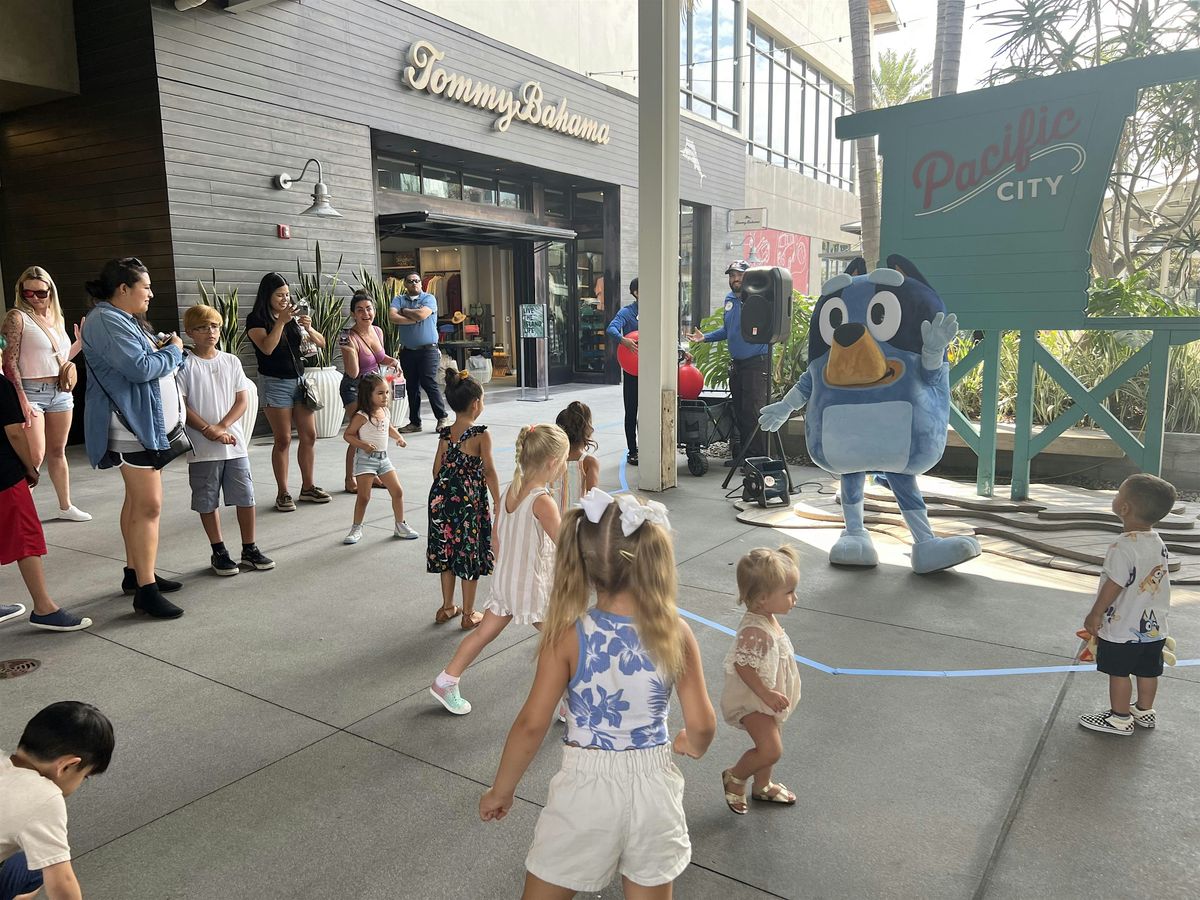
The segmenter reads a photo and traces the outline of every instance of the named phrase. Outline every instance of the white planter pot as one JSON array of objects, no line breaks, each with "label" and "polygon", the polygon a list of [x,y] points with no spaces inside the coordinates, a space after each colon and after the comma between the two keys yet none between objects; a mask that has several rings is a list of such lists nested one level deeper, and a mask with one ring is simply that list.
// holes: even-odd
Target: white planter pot
[{"label": "white planter pot", "polygon": [[242,433],[247,444],[253,439],[254,430],[259,414],[259,392],[256,384],[252,379],[246,378],[247,408],[240,422]]},{"label": "white planter pot", "polygon": [[332,367],[307,368],[304,375],[314,383],[318,395],[324,404],[322,409],[315,413],[317,438],[335,437],[338,433],[344,417],[344,409],[340,400],[339,387],[342,374]]}]

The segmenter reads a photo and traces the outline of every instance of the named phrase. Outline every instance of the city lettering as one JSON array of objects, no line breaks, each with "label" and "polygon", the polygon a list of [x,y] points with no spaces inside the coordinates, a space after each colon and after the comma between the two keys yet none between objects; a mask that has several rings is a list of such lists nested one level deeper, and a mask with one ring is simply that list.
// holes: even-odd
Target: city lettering
[{"label": "city lettering", "polygon": [[[1000,143],[987,144],[979,158],[958,162],[949,152],[938,150],[927,152],[915,165],[912,174],[913,186],[923,191],[923,209],[932,207],[934,192],[952,183],[958,191],[967,191],[1011,165],[1017,174],[1028,166],[1032,153],[1038,149],[1068,138],[1076,132],[1081,124],[1073,108],[1065,107],[1050,119],[1047,106],[1043,105],[1036,111],[1032,108],[1023,109],[1015,123],[1006,123]],[[1023,199],[1026,192],[1024,186],[1018,190],[1011,187],[1025,182],[1004,182],[996,188],[1000,200]],[[1056,194],[1061,175],[1050,184],[1051,179],[1030,179],[1029,197],[1037,197],[1037,183],[1046,181],[1051,195]],[[1010,196],[999,196],[1006,185],[1013,189],[1006,191]]]},{"label": "city lettering", "polygon": [[410,88],[498,114],[492,125],[499,132],[506,132],[514,119],[604,146],[610,139],[609,125],[569,111],[566,97],[556,104],[546,102],[540,82],[527,80],[516,92],[448,71],[437,64],[445,58],[445,54],[427,41],[418,41],[411,46],[408,53],[408,65],[403,69],[402,79]]}]

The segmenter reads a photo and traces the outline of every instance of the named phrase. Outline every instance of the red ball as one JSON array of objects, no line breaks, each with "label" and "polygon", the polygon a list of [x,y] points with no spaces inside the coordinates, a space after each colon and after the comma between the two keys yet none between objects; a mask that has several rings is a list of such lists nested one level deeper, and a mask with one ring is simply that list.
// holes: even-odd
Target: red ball
[{"label": "red ball", "polygon": [[[636,377],[638,373],[638,356],[637,352],[628,348],[623,344],[619,344],[617,348],[617,360],[622,370],[631,375]],[[624,336],[636,342],[638,338],[638,331],[635,330]]]},{"label": "red ball", "polygon": [[686,363],[678,368],[678,394],[681,399],[694,400],[698,398],[704,386],[704,378],[700,370],[690,363]]}]

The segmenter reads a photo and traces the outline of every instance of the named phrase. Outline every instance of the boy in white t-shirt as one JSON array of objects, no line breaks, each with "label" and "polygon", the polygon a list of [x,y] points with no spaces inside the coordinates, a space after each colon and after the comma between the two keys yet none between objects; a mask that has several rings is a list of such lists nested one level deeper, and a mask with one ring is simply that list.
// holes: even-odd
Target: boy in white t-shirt
[{"label": "boy in white t-shirt", "polygon": [[65,801],[89,777],[107,770],[114,748],[114,735],[111,723],[95,706],[75,701],[61,701],[44,708],[28,722],[14,754],[0,754],[0,900],[29,897],[43,887],[49,900],[74,900],[83,896],[71,864]]},{"label": "boy in white t-shirt", "polygon": [[248,404],[246,380],[239,358],[216,348],[223,322],[215,307],[199,304],[189,308],[184,314],[184,327],[195,347],[187,356],[179,379],[186,406],[186,429],[192,444],[188,459],[193,510],[199,513],[212,550],[211,567],[217,575],[228,576],[239,575],[240,567],[232,559],[223,541],[218,506],[223,493],[225,505],[236,505],[242,543],[241,562],[254,570],[271,570],[276,564],[258,549],[255,540],[255,502],[246,442],[240,423]]},{"label": "boy in white t-shirt", "polygon": [[[1135,474],[1124,481],[1112,503],[1112,511],[1121,518],[1123,533],[1108,549],[1096,601],[1084,621],[1085,630],[1097,638],[1097,670],[1108,675],[1110,706],[1108,711],[1080,716],[1080,724],[1088,729],[1120,735],[1133,734],[1135,724],[1148,728],[1156,727],[1154,704],[1158,677],[1162,674],[1170,596],[1167,547],[1152,527],[1169,514],[1177,498],[1174,486],[1162,479],[1148,474]],[[1131,707],[1132,687],[1130,675],[1137,680],[1137,701]]]}]

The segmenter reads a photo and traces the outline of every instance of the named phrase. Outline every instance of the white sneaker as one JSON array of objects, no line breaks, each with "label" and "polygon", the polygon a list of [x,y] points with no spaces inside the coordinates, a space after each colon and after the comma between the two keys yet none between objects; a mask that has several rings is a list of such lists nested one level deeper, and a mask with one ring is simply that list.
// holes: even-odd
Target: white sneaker
[{"label": "white sneaker", "polygon": [[65,509],[59,509],[57,519],[78,522],[84,522],[92,520],[91,514],[84,512],[73,505],[71,505]]},{"label": "white sneaker", "polygon": [[357,544],[361,539],[363,535],[363,526],[360,524],[354,524],[343,540],[343,543],[349,545]]},{"label": "white sneaker", "polygon": [[410,526],[405,521],[395,522],[394,536],[401,539],[408,540],[418,539],[420,537],[419,533]]}]

